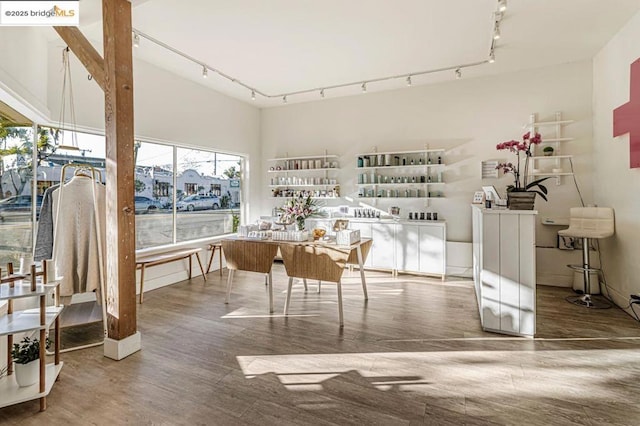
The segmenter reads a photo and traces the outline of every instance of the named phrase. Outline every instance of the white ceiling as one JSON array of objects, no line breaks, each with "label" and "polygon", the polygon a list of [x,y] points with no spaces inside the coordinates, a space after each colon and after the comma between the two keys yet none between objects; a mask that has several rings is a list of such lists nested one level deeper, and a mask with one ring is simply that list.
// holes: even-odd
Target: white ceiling
[{"label": "white ceiling", "polygon": [[[133,0],[133,27],[265,93],[272,95],[458,65],[487,59],[491,41],[496,0],[158,0]],[[576,61],[591,58],[640,8],[640,0],[509,0],[496,51],[496,62],[463,70],[464,78],[514,71]],[[200,66],[143,39],[134,52],[135,57],[247,102],[251,102],[249,91],[210,72],[209,79],[202,79]],[[100,40],[100,0],[86,0],[81,3],[81,28],[91,39]],[[412,78],[415,85],[454,80],[454,73],[450,71]],[[403,79],[368,85],[368,92],[407,87]],[[357,86],[326,91],[327,98],[362,93]],[[287,97],[290,103],[321,99],[317,93]],[[263,107],[283,104],[281,99],[265,99],[259,96],[253,104]]]}]

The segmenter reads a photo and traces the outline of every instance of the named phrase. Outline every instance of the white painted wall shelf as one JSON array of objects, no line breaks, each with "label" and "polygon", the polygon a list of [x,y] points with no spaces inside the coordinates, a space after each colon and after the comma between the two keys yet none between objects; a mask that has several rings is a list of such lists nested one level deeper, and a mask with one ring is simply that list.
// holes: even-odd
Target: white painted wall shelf
[{"label": "white painted wall shelf", "polygon": [[[273,165],[268,167],[267,173],[272,174],[267,186],[272,190],[272,198],[286,198],[311,195],[312,199],[339,199],[339,185],[335,172],[339,171],[338,155],[326,153],[323,154],[279,157],[266,160]],[[296,177],[301,174],[307,175],[304,179]],[[292,191],[296,188],[300,190]]]},{"label": "white painted wall shelf", "polygon": [[434,163],[430,164],[416,164],[412,165],[384,166],[376,166],[360,167],[356,167],[357,170],[386,169],[409,169],[429,167],[434,167],[445,166],[445,163]]},{"label": "white painted wall shelf", "polygon": [[335,167],[336,168],[328,167],[326,168],[319,168],[299,169],[295,169],[291,170],[287,169],[283,170],[284,169],[276,170],[277,169],[271,170],[271,169],[266,172],[271,173],[292,173],[307,172],[326,171],[330,171],[339,170],[339,168]]},{"label": "white painted wall shelf", "polygon": [[[555,120],[549,121],[538,121],[537,114],[531,114],[528,126],[532,134],[537,132],[541,134],[542,140],[541,144],[533,148],[533,156],[528,158],[530,171],[528,176],[535,177],[555,177],[556,185],[561,185],[563,176],[572,176],[574,173],[567,171],[572,165],[566,163],[567,159],[570,163],[573,157],[573,155],[563,155],[564,142],[569,142],[575,139],[571,137],[565,137],[563,133],[564,126],[574,123],[574,120],[562,120],[562,112],[555,112]],[[536,155],[536,151],[542,152],[545,147],[552,147],[554,155],[548,156],[540,155]],[[553,127],[552,134],[545,134],[540,128],[543,127]]]}]

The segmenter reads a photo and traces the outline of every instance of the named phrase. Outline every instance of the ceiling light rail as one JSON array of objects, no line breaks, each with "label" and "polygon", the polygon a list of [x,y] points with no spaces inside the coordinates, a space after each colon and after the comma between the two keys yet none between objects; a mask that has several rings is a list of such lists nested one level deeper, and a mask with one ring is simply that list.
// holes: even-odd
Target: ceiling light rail
[{"label": "ceiling light rail", "polygon": [[368,84],[401,79],[405,80],[407,86],[412,86],[414,77],[449,71],[453,71],[456,78],[461,78],[463,69],[495,62],[495,52],[497,40],[501,38],[500,25],[507,7],[507,0],[497,0],[497,8],[493,15],[493,32],[488,56],[486,60],[415,72],[400,74],[365,80],[354,81],[340,84],[325,86],[278,94],[267,94],[201,61],[133,27],[134,45],[139,46],[141,37],[202,67],[202,78],[207,78],[210,71],[229,81],[247,89],[251,95],[251,99],[255,100],[257,95],[267,99],[281,99],[285,105],[289,96],[302,95],[316,92],[324,99],[326,91],[355,86],[360,86],[362,92],[366,93]]}]

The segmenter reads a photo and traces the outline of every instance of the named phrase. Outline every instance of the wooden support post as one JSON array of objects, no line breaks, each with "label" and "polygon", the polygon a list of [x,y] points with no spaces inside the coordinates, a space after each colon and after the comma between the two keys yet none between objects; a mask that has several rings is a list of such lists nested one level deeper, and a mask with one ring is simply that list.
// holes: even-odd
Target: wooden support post
[{"label": "wooden support post", "polygon": [[103,26],[104,60],[76,27],[55,27],[55,29],[105,92],[106,179],[106,296],[108,323],[108,338],[119,341],[136,334],[135,253],[134,176],[134,134],[131,5],[127,0],[103,0]]},{"label": "wooden support post", "polygon": [[128,0],[103,0],[103,27],[105,79],[105,119],[107,176],[106,193],[106,283],[108,322],[108,334],[111,339],[121,340],[136,333],[135,226],[134,191],[134,130],[132,52],[131,4]]}]

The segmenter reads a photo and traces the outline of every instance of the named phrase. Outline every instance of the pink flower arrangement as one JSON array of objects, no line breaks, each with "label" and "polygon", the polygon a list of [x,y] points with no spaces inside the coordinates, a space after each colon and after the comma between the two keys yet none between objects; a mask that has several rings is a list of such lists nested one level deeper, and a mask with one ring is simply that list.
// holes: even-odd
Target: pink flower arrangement
[{"label": "pink flower arrangement", "polygon": [[[522,142],[512,140],[500,143],[496,145],[496,150],[507,150],[516,154],[516,163],[509,162],[499,163],[496,168],[506,174],[511,172],[514,176],[514,185],[507,186],[507,191],[526,192],[530,190],[537,193],[546,201],[547,188],[539,183],[549,178],[548,177],[528,182],[528,158],[532,156],[531,148],[535,145],[539,145],[542,141],[540,133],[535,133],[532,137],[531,132],[527,132],[522,137]],[[521,174],[521,153],[524,157],[524,173]],[[539,189],[530,189],[535,187]]]},{"label": "pink flower arrangement", "polygon": [[306,197],[294,198],[287,201],[279,210],[281,213],[281,220],[290,223],[297,222],[298,227],[301,231],[304,227],[304,222],[306,218],[321,215],[320,211],[320,207],[311,196]]}]

